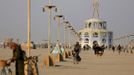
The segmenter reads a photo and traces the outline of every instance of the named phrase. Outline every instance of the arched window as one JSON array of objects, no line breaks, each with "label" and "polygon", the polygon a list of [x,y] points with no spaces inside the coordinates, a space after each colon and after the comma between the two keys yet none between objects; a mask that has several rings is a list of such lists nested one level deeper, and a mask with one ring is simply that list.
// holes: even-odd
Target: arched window
[{"label": "arched window", "polygon": [[81,32],[79,34],[81,37]]},{"label": "arched window", "polygon": [[89,41],[89,39],[87,38],[84,40]]},{"label": "arched window", "polygon": [[98,33],[96,32],[94,32],[93,35],[93,37],[98,37]]},{"label": "arched window", "polygon": [[98,26],[99,29],[103,28],[103,23],[101,21],[99,24],[99,28]]},{"label": "arched window", "polygon": [[91,23],[89,23],[88,25],[89,29],[91,27]]},{"label": "arched window", "polygon": [[102,43],[106,43],[106,39],[102,39]]},{"label": "arched window", "polygon": [[102,37],[106,37],[106,32],[102,32],[101,35]]},{"label": "arched window", "polygon": [[89,37],[89,33],[87,32],[85,32],[84,36],[87,37]]},{"label": "arched window", "polygon": [[85,40],[85,43],[89,43],[89,39],[87,37]]},{"label": "arched window", "polygon": [[103,25],[103,29],[107,29],[106,24],[106,22],[104,22]]}]

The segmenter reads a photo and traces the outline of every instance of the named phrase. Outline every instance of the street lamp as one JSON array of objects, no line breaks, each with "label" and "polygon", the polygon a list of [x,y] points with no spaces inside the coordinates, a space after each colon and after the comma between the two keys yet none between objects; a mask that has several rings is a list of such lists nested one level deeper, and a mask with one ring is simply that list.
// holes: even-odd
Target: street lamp
[{"label": "street lamp", "polygon": [[55,15],[54,18],[55,21],[57,19],[58,24],[57,35],[57,42],[59,45],[60,41],[60,20],[62,17],[63,21],[65,19],[63,15]]},{"label": "street lamp", "polygon": [[[72,31],[70,32],[72,36],[71,36],[72,38],[70,38],[72,44],[77,40],[74,38],[74,32],[75,32],[75,29],[73,27],[70,29]],[[73,39],[74,39],[74,40]],[[73,40],[73,41],[72,41]]]},{"label": "street lamp", "polygon": [[49,4],[43,7],[43,12],[48,11],[48,52],[50,55],[50,49],[51,37],[51,18],[52,10],[54,7],[56,13],[57,11],[57,10],[56,6],[50,4],[50,0],[49,0]]},{"label": "street lamp", "polygon": [[73,32],[74,32],[76,39],[76,41],[79,41],[81,38],[79,34],[78,35],[78,31],[77,33],[75,29]]},{"label": "street lamp", "polygon": [[67,25],[68,27],[70,25],[69,21],[65,21],[63,22],[64,26],[64,48],[66,45],[66,33]]},{"label": "street lamp", "polygon": [[[71,37],[71,31],[69,31],[69,39],[68,37],[69,41],[68,39],[69,43],[69,49],[70,47],[71,43],[70,45]],[[70,24],[68,27],[69,29],[73,28]]]},{"label": "street lamp", "polygon": [[74,43],[78,40],[77,39],[75,28],[73,31],[73,35]]}]

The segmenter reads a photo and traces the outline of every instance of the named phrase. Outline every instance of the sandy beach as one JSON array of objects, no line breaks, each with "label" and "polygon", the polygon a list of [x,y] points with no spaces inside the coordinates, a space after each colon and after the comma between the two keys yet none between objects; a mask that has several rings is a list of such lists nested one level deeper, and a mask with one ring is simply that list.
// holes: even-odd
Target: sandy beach
[{"label": "sandy beach", "polygon": [[[94,55],[93,51],[81,51],[80,55],[81,55],[82,60],[79,64],[75,64],[73,63],[73,59],[71,55],[68,59],[67,57],[64,62],[56,62],[55,65],[56,66],[50,67],[46,69],[45,66],[42,68],[39,66],[43,63],[44,59],[44,58],[47,54],[47,49],[37,49],[35,50],[31,50],[31,55],[40,55],[39,57],[39,61],[38,63],[39,67],[39,71],[40,75],[133,75],[134,73],[134,54],[126,53],[121,53],[120,56],[117,52],[113,53],[113,52],[109,50],[105,50],[105,52],[103,56],[102,57],[98,57]],[[8,59],[12,57],[12,50],[6,49],[2,49],[1,47],[0,52],[0,60],[4,59]],[[13,72],[13,75],[15,71],[14,70],[14,64],[11,64],[11,68]],[[1,66],[0,68],[1,70]]]}]

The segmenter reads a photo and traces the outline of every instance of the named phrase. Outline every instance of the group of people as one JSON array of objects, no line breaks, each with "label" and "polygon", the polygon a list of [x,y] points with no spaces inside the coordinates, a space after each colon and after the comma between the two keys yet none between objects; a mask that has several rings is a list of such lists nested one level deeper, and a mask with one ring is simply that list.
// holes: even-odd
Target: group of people
[{"label": "group of people", "polygon": [[106,45],[98,46],[100,45],[96,42],[94,42],[93,45],[94,54],[98,56],[102,56],[104,52],[105,46]]},{"label": "group of people", "polygon": [[[76,42],[75,46],[74,44],[73,54],[74,60],[74,64],[77,63],[78,64],[81,60],[80,54],[81,48],[81,44],[80,46],[79,42]],[[97,42],[94,42],[93,45],[93,47],[92,47],[94,51],[94,54],[98,56],[102,56],[104,52],[105,46],[105,45],[100,46]],[[86,49],[86,46],[82,47],[85,49]]]},{"label": "group of people", "polygon": [[133,53],[134,47],[132,46],[127,46],[129,45],[123,46],[119,44],[120,45],[114,46],[114,45],[109,48],[110,50],[111,48],[113,52],[117,51],[120,55],[121,52],[132,53]]}]

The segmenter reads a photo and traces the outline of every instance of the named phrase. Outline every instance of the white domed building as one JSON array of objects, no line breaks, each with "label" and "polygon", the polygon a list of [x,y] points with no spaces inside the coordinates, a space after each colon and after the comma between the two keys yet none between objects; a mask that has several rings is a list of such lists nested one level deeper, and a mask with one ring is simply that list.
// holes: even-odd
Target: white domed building
[{"label": "white domed building", "polygon": [[85,45],[87,45],[91,47],[92,49],[93,43],[94,42],[98,42],[99,45],[103,45],[108,46],[112,45],[113,41],[112,43],[113,39],[113,33],[112,31],[108,31],[107,26],[107,22],[100,19],[99,16],[99,0],[92,0],[93,6],[93,16],[92,18],[85,21],[85,28],[84,28],[80,30],[79,31],[78,33],[80,37],[80,40],[79,41],[82,47]]},{"label": "white domed building", "polygon": [[112,45],[112,43],[113,33],[107,30],[107,22],[99,19],[91,18],[93,19],[90,19],[85,21],[85,28],[84,28],[78,32],[81,38],[79,41],[82,47],[85,45],[87,45],[91,47],[92,49],[93,43],[94,42],[98,42],[99,45],[106,45],[107,46]]}]

